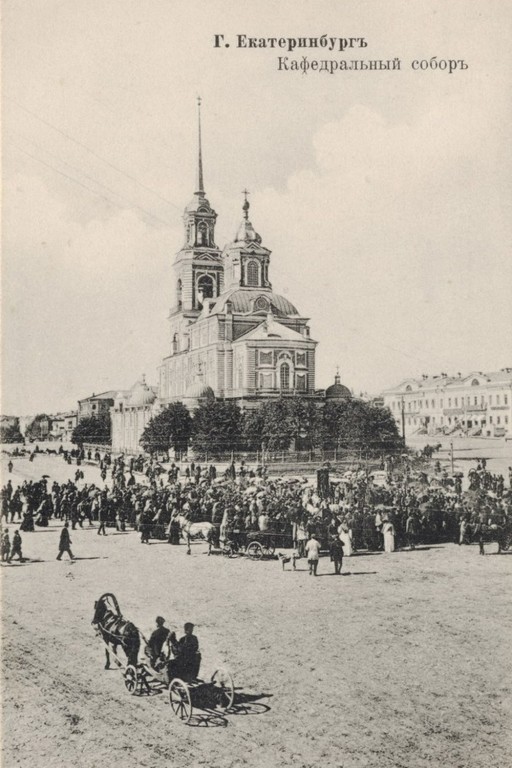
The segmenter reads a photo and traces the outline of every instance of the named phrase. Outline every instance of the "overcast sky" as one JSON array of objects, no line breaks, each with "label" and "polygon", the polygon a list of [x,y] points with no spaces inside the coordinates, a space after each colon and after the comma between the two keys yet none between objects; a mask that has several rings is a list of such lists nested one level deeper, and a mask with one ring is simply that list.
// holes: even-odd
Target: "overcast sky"
[{"label": "overcast sky", "polygon": [[[183,242],[182,213],[195,188],[197,94],[203,97],[203,152],[207,195],[218,213],[217,242],[221,247],[232,238],[241,217],[242,188],[250,189],[251,220],[272,252],[270,277],[275,291],[286,295],[311,322],[312,337],[317,340],[317,387],[329,385],[339,364],[343,382],[355,391],[377,393],[406,377],[424,373],[493,370],[512,364],[512,215],[511,98],[512,4],[501,0],[440,2],[400,0],[197,2],[189,0],[8,0],[4,3],[3,292],[3,413],[18,415],[75,408],[77,399],[95,392],[130,387],[144,371],[150,384],[157,381],[157,366],[170,347],[167,318],[173,292],[172,260]],[[369,47],[351,52],[302,51],[295,57],[401,59],[401,72],[287,73],[276,68],[281,51],[236,49],[236,34],[260,37],[365,37]],[[434,57],[468,61],[463,72],[412,71],[412,60]],[[232,42],[230,49],[212,47],[216,32]]]}]

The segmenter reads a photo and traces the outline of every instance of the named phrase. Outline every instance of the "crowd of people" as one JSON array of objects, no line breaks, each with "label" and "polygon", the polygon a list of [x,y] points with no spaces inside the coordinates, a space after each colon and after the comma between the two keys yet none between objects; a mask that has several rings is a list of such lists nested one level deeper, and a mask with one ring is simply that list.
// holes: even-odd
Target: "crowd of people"
[{"label": "crowd of people", "polygon": [[[362,466],[337,477],[326,467],[319,471],[317,482],[297,477],[268,477],[264,468],[231,463],[221,474],[213,464],[202,466],[193,462],[184,466],[173,463],[164,467],[162,463],[147,457],[112,457],[109,453],[60,450],[64,461],[76,463],[75,479],[59,483],[45,475],[38,481],[25,480],[15,489],[10,478],[1,490],[2,560],[17,554],[21,560],[21,543],[4,541],[6,524],[19,523],[17,534],[48,526],[51,519],[61,521],[65,528],[96,526],[98,535],[107,535],[110,528],[121,532],[137,530],[144,545],[154,538],[163,539],[174,545],[179,544],[184,522],[211,522],[210,545],[214,547],[229,540],[240,551],[247,545],[249,534],[257,532],[272,532],[282,548],[294,547],[298,557],[304,557],[315,545],[308,545],[313,537],[321,550],[328,550],[337,570],[341,559],[360,550],[393,552],[397,549],[439,542],[469,543],[482,526],[507,527],[512,521],[511,468],[507,490],[503,476],[489,473],[483,460],[469,470],[467,488],[463,491],[462,472],[450,476],[440,465],[405,457],[384,459],[378,472],[370,472]],[[103,486],[84,483],[83,463],[99,467]],[[68,532],[59,549],[59,558],[66,550],[71,557]]]}]

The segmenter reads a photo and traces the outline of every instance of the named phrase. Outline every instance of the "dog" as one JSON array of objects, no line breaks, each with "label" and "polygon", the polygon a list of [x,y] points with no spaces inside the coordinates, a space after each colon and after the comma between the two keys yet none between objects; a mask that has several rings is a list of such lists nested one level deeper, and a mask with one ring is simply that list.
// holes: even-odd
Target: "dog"
[{"label": "dog", "polygon": [[285,569],[285,564],[291,562],[292,564],[292,569],[296,571],[296,561],[298,557],[294,551],[292,554],[288,555],[278,552],[278,557],[281,562],[283,572]]}]

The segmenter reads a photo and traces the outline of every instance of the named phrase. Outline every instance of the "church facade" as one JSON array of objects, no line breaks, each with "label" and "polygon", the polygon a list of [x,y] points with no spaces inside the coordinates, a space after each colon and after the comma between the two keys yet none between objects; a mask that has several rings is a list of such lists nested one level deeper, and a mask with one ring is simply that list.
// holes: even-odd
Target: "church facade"
[{"label": "church facade", "polygon": [[294,394],[317,399],[323,396],[315,391],[315,351],[317,343],[310,336],[308,321],[288,299],[274,292],[271,281],[271,254],[249,219],[250,206],[245,192],[240,225],[233,240],[221,250],[215,242],[216,213],[208,199],[204,189],[200,118],[199,114],[199,147],[196,190],[184,213],[184,242],[174,260],[175,291],[169,317],[169,347],[160,367],[157,394],[143,382],[139,382],[128,392],[119,392],[112,409],[113,451],[136,450],[142,429],[152,415],[171,403],[181,401],[192,410],[209,397],[235,401],[244,409],[251,409],[266,400]]},{"label": "church facade", "polygon": [[270,252],[249,220],[249,204],[246,193],[241,223],[233,241],[221,251],[215,243],[215,225],[217,216],[206,196],[203,183],[202,158],[200,152],[197,189],[184,214],[185,242],[177,254],[174,263],[176,291],[170,314],[170,335],[169,352],[160,366],[159,399],[163,405],[179,400],[193,405],[199,394],[233,400],[243,400],[248,407],[264,398],[293,393],[313,396],[315,389],[315,342],[310,337],[308,318],[303,317],[289,300],[274,292],[270,280]]}]

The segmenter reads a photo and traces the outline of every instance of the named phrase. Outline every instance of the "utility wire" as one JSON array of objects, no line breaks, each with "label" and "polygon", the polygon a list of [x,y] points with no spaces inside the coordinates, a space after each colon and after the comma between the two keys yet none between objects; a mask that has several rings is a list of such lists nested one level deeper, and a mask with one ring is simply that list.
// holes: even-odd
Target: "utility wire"
[{"label": "utility wire", "polygon": [[16,105],[20,109],[56,131],[63,136],[74,143],[87,151],[117,172],[129,179],[177,210],[181,212],[181,208],[138,180],[127,172],[119,168],[87,146],[48,121],[38,115],[17,102],[17,101],[4,94],[4,98]]},{"label": "utility wire", "polygon": [[[50,152],[44,148],[26,137],[21,136],[23,139],[50,156],[54,158],[60,163],[81,174],[87,179],[98,185],[125,202],[130,206],[136,208],[145,214],[170,227],[168,222],[128,199],[124,197],[114,190],[108,187],[87,174],[80,169],[63,160],[56,155]],[[24,153],[30,157],[72,180],[77,183],[82,184],[78,180],[63,173],[53,166],[46,163],[39,158],[27,152],[16,144],[10,142],[15,148]],[[114,204],[118,205],[109,198],[103,197]],[[89,187],[84,187],[92,192]]]},{"label": "utility wire", "polygon": [[[71,181],[95,195],[114,205],[122,210],[126,210],[126,205],[121,205],[105,195],[95,190],[73,177],[25,150],[15,144],[12,144],[16,149],[32,159]],[[168,222],[149,212],[134,203],[129,204],[138,209],[148,216],[167,226],[170,226]],[[119,193],[113,192],[116,196]]]}]

